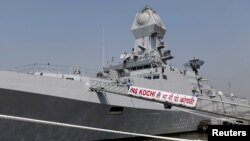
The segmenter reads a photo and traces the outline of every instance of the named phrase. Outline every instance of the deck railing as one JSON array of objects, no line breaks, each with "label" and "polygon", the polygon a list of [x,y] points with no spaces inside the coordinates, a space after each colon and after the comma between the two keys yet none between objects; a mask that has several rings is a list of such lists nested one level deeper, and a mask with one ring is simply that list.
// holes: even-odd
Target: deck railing
[{"label": "deck railing", "polygon": [[84,68],[73,66],[55,65],[47,64],[33,63],[35,64],[31,64],[18,67],[9,70],[12,71],[23,73],[28,73],[45,72],[49,73],[64,74],[69,74],[69,75],[73,74],[77,74],[83,76],[88,76],[95,77],[98,71],[90,69]]}]

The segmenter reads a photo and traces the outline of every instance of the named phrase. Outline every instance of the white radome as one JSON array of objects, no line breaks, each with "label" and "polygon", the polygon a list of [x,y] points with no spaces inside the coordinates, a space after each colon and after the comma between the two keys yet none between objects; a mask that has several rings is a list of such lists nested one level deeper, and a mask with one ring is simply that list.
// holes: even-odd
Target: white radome
[{"label": "white radome", "polygon": [[218,91],[217,94],[223,96],[224,95],[222,91]]},{"label": "white radome", "polygon": [[145,25],[149,22],[150,18],[150,15],[148,13],[144,12],[139,14],[138,14],[136,18],[136,21],[138,25],[143,26],[141,25]]}]

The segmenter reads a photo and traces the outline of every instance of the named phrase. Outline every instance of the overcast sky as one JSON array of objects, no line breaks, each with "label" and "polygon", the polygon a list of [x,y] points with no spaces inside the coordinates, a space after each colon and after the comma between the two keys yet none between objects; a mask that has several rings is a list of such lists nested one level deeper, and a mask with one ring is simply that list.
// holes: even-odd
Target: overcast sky
[{"label": "overcast sky", "polygon": [[102,63],[102,28],[104,28],[106,59],[111,60],[112,56],[117,60],[122,52],[126,50],[129,52],[134,45],[134,38],[131,33],[130,30],[135,14],[147,5],[149,5],[158,12],[165,24],[167,31],[165,38],[167,45],[172,51],[174,58],[171,63],[178,67],[183,68],[183,64],[194,57],[205,60],[205,64],[201,69],[201,74],[209,79],[215,88],[228,92],[228,82],[231,81],[231,89],[234,94],[250,98],[250,10],[250,0],[209,0],[205,1],[195,0],[128,0],[119,1],[115,0],[53,0],[0,0],[0,69],[5,69],[37,62],[40,63],[45,63],[80,66],[95,69],[101,69]]}]

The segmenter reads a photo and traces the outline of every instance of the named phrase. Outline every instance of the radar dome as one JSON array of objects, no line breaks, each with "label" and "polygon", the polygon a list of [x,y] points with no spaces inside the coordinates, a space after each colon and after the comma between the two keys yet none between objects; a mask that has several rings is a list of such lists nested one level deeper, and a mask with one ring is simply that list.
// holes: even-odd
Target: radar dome
[{"label": "radar dome", "polygon": [[149,22],[150,18],[150,16],[147,12],[143,12],[143,13],[138,14],[136,18],[136,23],[140,26],[145,25]]},{"label": "radar dome", "polygon": [[223,95],[224,95],[222,91],[218,91],[217,94],[222,96]]}]

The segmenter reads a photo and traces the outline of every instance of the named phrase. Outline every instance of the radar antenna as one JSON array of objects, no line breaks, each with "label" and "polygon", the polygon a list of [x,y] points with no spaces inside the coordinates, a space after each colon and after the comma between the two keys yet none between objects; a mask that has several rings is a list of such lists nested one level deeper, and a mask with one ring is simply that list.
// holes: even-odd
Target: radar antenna
[{"label": "radar antenna", "polygon": [[188,62],[184,64],[184,67],[190,68],[194,71],[197,76],[198,74],[198,70],[204,63],[204,61],[199,59],[197,59],[193,58],[195,59],[191,60]]}]

